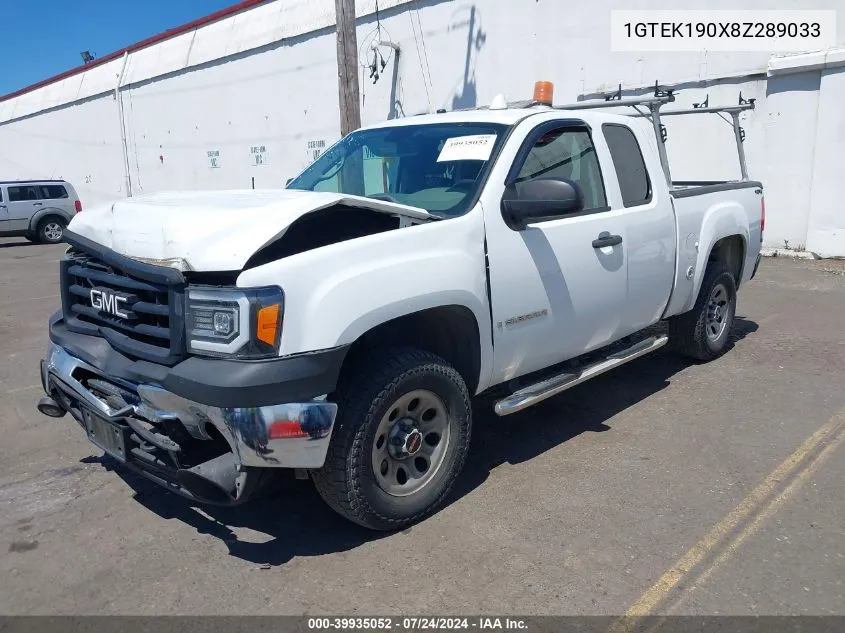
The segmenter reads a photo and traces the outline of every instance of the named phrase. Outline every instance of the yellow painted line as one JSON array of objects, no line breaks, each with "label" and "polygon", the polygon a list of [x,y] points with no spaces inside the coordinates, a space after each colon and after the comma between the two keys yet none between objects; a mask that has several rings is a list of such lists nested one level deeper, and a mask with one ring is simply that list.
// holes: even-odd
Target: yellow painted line
[{"label": "yellow painted line", "polygon": [[[737,534],[729,542],[723,549],[721,554],[701,573],[695,577],[695,586],[700,586],[718,568],[735,554],[743,542],[758,532],[764,523],[778,512],[781,507],[811,479],[813,475],[823,464],[839,447],[845,439],[845,435],[840,427],[838,434],[834,435],[827,445],[809,462],[804,469],[797,473],[787,487],[779,494],[770,501],[760,513]],[[690,592],[685,592],[665,611],[670,614],[675,612],[688,596]],[[656,619],[655,624],[643,633],[655,633],[661,629],[666,622],[667,617],[663,616]],[[845,417],[845,412],[839,412],[838,417]],[[631,619],[639,621],[642,616]]]},{"label": "yellow painted line", "polygon": [[[836,414],[808,438],[749,494],[737,507],[711,528],[709,532],[666,571],[626,612],[625,619],[639,619],[652,614],[656,608],[684,578],[688,576],[720,544],[745,521],[756,514],[758,519],[749,524],[741,534],[743,540],[757,529],[764,519],[777,510],[796,489],[790,486],[806,479],[811,466],[816,463],[840,442],[845,424],[845,408]],[[786,479],[798,472],[805,459],[826,440],[830,442],[826,447],[804,466],[805,475],[798,475],[791,485],[766,504],[767,500]],[[735,551],[741,540],[733,548],[726,549],[717,560],[724,561]]]},{"label": "yellow painted line", "polygon": [[784,504],[808,482],[812,476],[845,440],[845,433],[839,433],[824,447],[806,467],[797,474],[786,488],[779,494],[747,525],[736,535],[709,567],[696,578],[696,583],[700,584],[713,573],[713,571],[734,555],[742,543],[757,532],[767,520],[773,516]]}]

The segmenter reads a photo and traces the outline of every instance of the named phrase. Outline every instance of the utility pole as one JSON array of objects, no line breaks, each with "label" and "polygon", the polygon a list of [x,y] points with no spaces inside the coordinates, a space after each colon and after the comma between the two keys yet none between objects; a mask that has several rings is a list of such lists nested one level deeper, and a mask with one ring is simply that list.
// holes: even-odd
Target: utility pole
[{"label": "utility pole", "polygon": [[360,105],[359,100],[358,57],[355,15],[355,0],[335,0],[336,14],[337,46],[337,55],[339,91],[340,125],[342,136],[361,127]]}]

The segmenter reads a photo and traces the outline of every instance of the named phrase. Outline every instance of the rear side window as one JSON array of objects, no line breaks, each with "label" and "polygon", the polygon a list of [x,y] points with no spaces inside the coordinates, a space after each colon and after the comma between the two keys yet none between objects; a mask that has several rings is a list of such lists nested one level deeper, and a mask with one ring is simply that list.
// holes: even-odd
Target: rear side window
[{"label": "rear side window", "polygon": [[611,154],[621,191],[624,208],[644,204],[650,201],[652,192],[649,178],[640,147],[632,130],[626,126],[615,124],[603,124],[602,129]]},{"label": "rear side window", "polygon": [[42,199],[57,199],[68,198],[68,193],[64,186],[60,185],[42,185],[38,187]]},{"label": "rear side window", "polygon": [[35,186],[10,186],[8,188],[9,202],[35,200],[39,199]]}]

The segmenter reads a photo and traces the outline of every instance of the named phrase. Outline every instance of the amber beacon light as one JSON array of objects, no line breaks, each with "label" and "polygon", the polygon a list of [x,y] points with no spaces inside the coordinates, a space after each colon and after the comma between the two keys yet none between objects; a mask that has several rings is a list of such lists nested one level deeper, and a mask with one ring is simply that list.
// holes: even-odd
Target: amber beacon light
[{"label": "amber beacon light", "polygon": [[533,98],[534,102],[546,105],[552,105],[553,101],[553,97],[554,87],[553,83],[546,81],[536,81],[534,88],[534,96]]}]

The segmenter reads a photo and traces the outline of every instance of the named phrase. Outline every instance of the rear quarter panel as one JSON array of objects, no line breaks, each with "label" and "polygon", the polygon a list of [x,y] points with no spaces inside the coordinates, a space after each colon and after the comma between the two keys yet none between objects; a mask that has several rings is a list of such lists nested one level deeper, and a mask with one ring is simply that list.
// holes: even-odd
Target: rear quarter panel
[{"label": "rear quarter panel", "polygon": [[692,308],[698,295],[709,258],[715,244],[722,238],[738,235],[742,238],[744,247],[743,263],[738,286],[750,279],[761,244],[761,205],[762,189],[759,183],[750,183],[743,188],[706,192],[694,195],[673,197],[677,221],[678,256],[676,263],[676,282],[664,317],[671,316],[685,312]]}]

